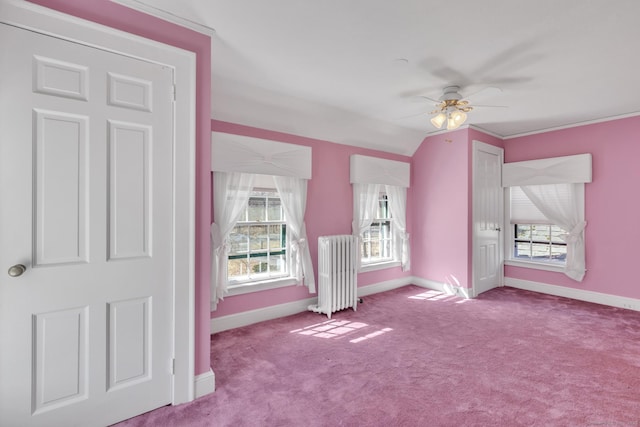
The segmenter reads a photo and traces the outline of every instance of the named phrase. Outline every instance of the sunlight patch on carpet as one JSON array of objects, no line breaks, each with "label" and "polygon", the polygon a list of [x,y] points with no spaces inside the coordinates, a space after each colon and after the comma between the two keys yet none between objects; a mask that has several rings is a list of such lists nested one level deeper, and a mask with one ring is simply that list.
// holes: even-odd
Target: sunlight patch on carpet
[{"label": "sunlight patch on carpet", "polygon": [[376,337],[381,335],[387,332],[389,332],[393,330],[392,328],[384,328],[380,330],[373,332],[362,337],[351,340],[349,341],[352,343],[357,343]]},{"label": "sunlight patch on carpet", "polygon": [[419,294],[407,297],[410,299],[424,300],[435,301],[446,301],[458,299],[458,296],[451,295],[434,290],[430,290]]},{"label": "sunlight patch on carpet", "polygon": [[361,322],[357,322],[334,320],[327,320],[327,321],[291,331],[293,333],[309,336],[314,336],[320,338],[338,338],[355,332],[359,329],[370,326]]},{"label": "sunlight patch on carpet", "polygon": [[[344,320],[327,320],[327,321],[315,324],[302,328],[290,331],[290,333],[327,339],[345,338],[347,336],[364,331],[364,328],[370,328],[370,325],[360,322],[355,322]],[[392,328],[384,328],[350,340],[351,343],[356,343],[376,337],[393,330]]]}]

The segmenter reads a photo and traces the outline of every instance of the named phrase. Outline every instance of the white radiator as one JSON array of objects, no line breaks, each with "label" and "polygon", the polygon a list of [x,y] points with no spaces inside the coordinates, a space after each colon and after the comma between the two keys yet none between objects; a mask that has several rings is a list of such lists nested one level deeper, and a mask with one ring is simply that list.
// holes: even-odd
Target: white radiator
[{"label": "white radiator", "polygon": [[309,306],[309,310],[321,313],[326,313],[328,318],[331,318],[331,313],[351,307],[355,311],[357,307],[357,273],[359,254],[359,238],[351,235],[336,235],[334,236],[322,236],[318,238],[318,268],[319,272],[318,297],[318,304]]}]

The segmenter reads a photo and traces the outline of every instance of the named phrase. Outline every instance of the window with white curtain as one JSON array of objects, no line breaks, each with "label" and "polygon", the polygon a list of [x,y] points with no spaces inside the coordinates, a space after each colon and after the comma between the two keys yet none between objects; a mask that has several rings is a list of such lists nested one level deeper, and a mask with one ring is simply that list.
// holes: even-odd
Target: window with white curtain
[{"label": "window with white curtain", "polygon": [[[507,261],[521,263],[538,268],[555,270],[555,267],[565,268],[567,257],[567,234],[572,230],[567,230],[549,220],[535,205],[520,186],[508,187],[509,213],[509,220],[510,224],[508,237],[510,250],[507,254]],[[568,185],[554,186],[559,200],[568,202],[572,198],[578,196],[579,216],[584,219],[584,184],[575,184],[574,188]],[[571,188],[577,189],[576,194],[571,194]]]},{"label": "window with white curtain", "polygon": [[396,235],[388,199],[386,192],[380,192],[379,194],[375,218],[372,219],[371,225],[367,227],[362,233],[361,240],[361,261],[363,266],[384,262],[389,262],[398,261],[395,249]]},{"label": "window with white curtain", "polygon": [[315,293],[315,278],[307,238],[305,220],[307,183],[312,177],[311,147],[239,135],[216,132],[212,132],[211,155],[211,164],[214,175],[213,196],[214,217],[211,226],[211,311],[216,310],[219,302],[227,295],[234,295],[292,285],[306,286],[310,293]]},{"label": "window with white curtain", "polygon": [[361,257],[360,264],[361,272],[397,266],[401,266],[404,271],[410,271],[410,244],[406,221],[407,191],[410,179],[410,163],[353,154],[350,159],[350,179],[353,190],[353,211],[352,234],[359,237],[361,244]]}]

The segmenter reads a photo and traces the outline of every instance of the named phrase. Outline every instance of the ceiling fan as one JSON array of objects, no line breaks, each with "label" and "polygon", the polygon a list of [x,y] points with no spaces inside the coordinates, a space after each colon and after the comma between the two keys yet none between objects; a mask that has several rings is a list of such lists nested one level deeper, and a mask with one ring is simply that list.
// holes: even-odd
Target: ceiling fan
[{"label": "ceiling fan", "polygon": [[[464,97],[460,93],[460,87],[456,85],[452,85],[444,88],[443,93],[438,100],[425,96],[420,97],[436,103],[436,109],[428,113],[436,115],[429,120],[438,129],[442,128],[446,122],[446,130],[454,130],[461,126],[467,119],[467,113],[475,109],[470,104],[468,99],[470,96]],[[502,91],[498,88],[492,87],[487,87],[473,94],[476,96],[481,93],[489,91]],[[499,107],[504,108],[504,106],[476,105],[476,107]]]}]

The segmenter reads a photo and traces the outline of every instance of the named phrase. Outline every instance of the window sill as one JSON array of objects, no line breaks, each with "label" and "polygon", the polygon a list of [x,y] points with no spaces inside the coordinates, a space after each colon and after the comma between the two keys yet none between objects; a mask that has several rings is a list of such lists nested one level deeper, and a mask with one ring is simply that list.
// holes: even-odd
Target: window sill
[{"label": "window sill", "polygon": [[228,288],[228,293],[224,296],[233,296],[266,290],[274,289],[289,286],[297,285],[298,281],[293,277],[286,277],[282,278],[273,279],[256,282],[251,282],[232,285],[230,284]]},{"label": "window sill", "polygon": [[547,263],[541,263],[528,261],[514,260],[505,260],[504,263],[505,265],[519,267],[535,269],[563,273],[565,270],[565,266]]},{"label": "window sill", "polygon": [[369,264],[362,264],[358,272],[362,273],[374,271],[401,266],[401,261],[386,261],[384,262],[375,263]]}]

